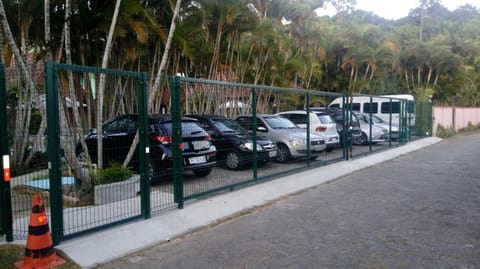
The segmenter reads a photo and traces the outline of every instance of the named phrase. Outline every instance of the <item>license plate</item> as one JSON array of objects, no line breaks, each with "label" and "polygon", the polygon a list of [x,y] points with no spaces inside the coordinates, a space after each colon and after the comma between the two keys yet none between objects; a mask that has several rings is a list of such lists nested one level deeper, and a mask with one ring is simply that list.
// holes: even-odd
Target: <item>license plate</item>
[{"label": "license plate", "polygon": [[206,158],[203,154],[202,156],[192,157],[189,158],[190,165],[191,164],[197,164],[206,163]]},{"label": "license plate", "polygon": [[269,153],[269,157],[276,157],[277,156],[277,152],[275,149],[274,151],[270,151]]},{"label": "license plate", "polygon": [[192,144],[193,144],[194,150],[208,149],[210,145],[210,142],[208,141],[193,141]]}]

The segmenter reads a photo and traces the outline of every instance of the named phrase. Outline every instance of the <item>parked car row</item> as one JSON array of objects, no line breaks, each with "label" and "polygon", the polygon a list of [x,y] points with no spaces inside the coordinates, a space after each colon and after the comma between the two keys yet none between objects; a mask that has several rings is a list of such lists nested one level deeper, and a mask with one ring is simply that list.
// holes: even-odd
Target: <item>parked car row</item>
[{"label": "parked car row", "polygon": [[[257,160],[260,165],[274,160],[280,163],[286,162],[292,159],[309,157],[312,161],[325,151],[331,151],[341,143],[341,132],[345,125],[340,122],[344,115],[336,109],[312,109],[307,118],[307,112],[301,110],[287,111],[276,114],[257,114],[255,119],[252,115],[243,115],[233,119],[217,115],[187,115],[181,118],[182,138],[181,146],[184,170],[193,172],[195,176],[201,177],[209,175],[215,165],[221,165],[233,170],[238,170],[253,162],[254,151],[256,151]],[[172,120],[169,115],[153,114],[148,116],[150,161],[149,168],[153,181],[173,174],[173,152],[172,147],[173,141]],[[137,131],[138,115],[121,115],[109,120],[102,125],[103,163],[107,166],[114,163],[122,163],[128,154]],[[88,151],[88,156],[79,142],[76,151],[78,159],[83,162],[97,163],[97,132],[95,128],[85,135],[85,140]],[[363,114],[360,121],[354,113],[353,129],[355,134],[353,140],[360,144],[368,143],[369,139],[363,136],[370,133],[370,123],[367,128],[362,126],[364,119]],[[384,141],[389,137],[388,132],[385,128],[372,125],[372,130],[378,128],[379,134],[372,132],[372,142]],[[139,159],[138,150],[134,151],[130,164],[134,170],[139,170]],[[311,130],[305,131],[309,122]],[[258,135],[254,140],[253,131]],[[310,141],[309,147],[306,141]]]},{"label": "parked car row", "polygon": [[[192,171],[195,175],[200,177],[208,175],[216,164],[216,158],[217,152],[215,147],[212,142],[210,134],[199,126],[197,120],[192,118],[183,117],[181,120],[182,132],[182,144],[181,144],[184,169]],[[172,144],[173,140],[172,121],[170,116],[159,114],[151,114],[148,119],[148,123],[150,134],[149,144],[150,156],[149,170],[153,180],[159,179],[166,176],[173,174],[173,155]],[[103,150],[103,163],[107,166],[114,163],[123,163],[129,151],[137,131],[138,115],[123,115],[114,118],[104,123],[102,136]],[[76,150],[76,154],[78,159],[83,162],[88,161],[89,156],[92,163],[97,163],[97,131],[95,128],[85,135],[85,140],[88,150],[88,155],[83,150],[81,144],[77,145]],[[132,158],[130,164],[133,169],[139,170],[139,157],[138,150],[135,150]]]},{"label": "parked car row", "polygon": [[[254,147],[253,138],[251,134],[239,124],[235,121],[224,116],[212,115],[190,115],[188,116],[197,119],[201,127],[205,129],[212,137],[212,141],[217,150],[217,160],[223,165],[232,170],[237,170],[252,162],[253,153]],[[262,136],[258,136],[256,140],[257,161],[261,164],[267,163],[268,161],[277,157],[277,145],[271,140]]]},{"label": "parked car row", "polygon": [[[265,114],[257,114],[254,125],[254,119],[252,115],[248,115],[240,116],[235,119],[238,123],[246,129],[252,131],[256,129],[257,133],[268,138],[277,143],[277,156],[276,160],[279,162],[285,162],[293,158],[300,158],[308,156],[307,136],[307,132],[294,124],[294,123],[287,119],[277,115]],[[316,159],[326,148],[324,137],[310,132],[310,159]]]}]

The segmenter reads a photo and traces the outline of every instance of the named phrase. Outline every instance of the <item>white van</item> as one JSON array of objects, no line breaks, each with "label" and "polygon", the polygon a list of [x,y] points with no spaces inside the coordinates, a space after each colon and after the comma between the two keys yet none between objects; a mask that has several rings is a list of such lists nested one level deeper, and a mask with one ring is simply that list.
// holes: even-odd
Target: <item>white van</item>
[{"label": "white van", "polygon": [[[414,109],[414,97],[411,95],[404,94],[398,95],[382,95],[374,97],[366,96],[353,96],[351,104],[352,104],[352,110],[355,111],[365,113],[371,113],[379,117],[386,122],[390,122],[390,113],[392,118],[392,125],[399,125],[399,120],[401,108],[401,100],[405,100],[409,101],[405,108],[403,109],[407,109],[409,121],[410,125],[414,125],[415,118]],[[338,97],[331,102],[327,107],[335,107],[342,108],[343,104],[343,97]]]}]

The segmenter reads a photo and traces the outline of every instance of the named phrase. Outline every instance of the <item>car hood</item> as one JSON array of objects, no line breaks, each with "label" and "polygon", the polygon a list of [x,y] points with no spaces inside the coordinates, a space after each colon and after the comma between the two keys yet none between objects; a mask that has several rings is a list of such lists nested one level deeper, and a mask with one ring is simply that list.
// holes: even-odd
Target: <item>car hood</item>
[{"label": "car hood", "polygon": [[[379,134],[383,133],[384,128],[375,125],[371,125],[372,128],[371,129],[373,134]],[[367,124],[361,124],[360,126],[363,132],[367,133],[367,135],[370,131],[370,124],[366,123]]]},{"label": "car hood", "polygon": [[[273,132],[276,136],[288,138],[299,138],[306,139],[307,136],[306,129],[302,129],[298,128],[296,129],[273,129],[272,134]],[[324,140],[324,137],[313,133],[310,133],[310,139],[313,140]]]},{"label": "car hood", "polygon": [[[231,133],[233,134],[226,133],[228,134],[223,134],[224,137],[233,140],[235,140],[241,143],[249,142],[253,142],[253,137],[251,134],[247,133]],[[266,137],[262,136],[257,136],[257,143],[262,144],[260,145],[265,145],[273,143],[271,140]]]},{"label": "car hood", "polygon": [[[390,125],[388,124],[378,123],[374,124],[376,125],[387,130],[390,130]],[[391,126],[391,131],[394,132],[398,132],[398,127],[394,125]]]}]

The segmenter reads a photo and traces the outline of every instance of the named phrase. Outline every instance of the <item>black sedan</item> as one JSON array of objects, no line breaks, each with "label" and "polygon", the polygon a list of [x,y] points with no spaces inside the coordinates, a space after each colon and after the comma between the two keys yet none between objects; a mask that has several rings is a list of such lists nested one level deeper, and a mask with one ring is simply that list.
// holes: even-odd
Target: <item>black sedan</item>
[{"label": "black sedan", "polygon": [[[217,160],[223,164],[229,169],[236,170],[243,168],[246,164],[251,164],[253,160],[253,147],[254,149],[253,139],[246,129],[233,120],[223,116],[213,115],[188,115],[187,117],[196,118],[204,129],[211,135],[213,144],[214,144],[217,150]],[[277,154],[277,145],[269,139],[259,136],[261,137],[257,137],[256,145],[257,153],[257,161],[261,164],[267,163],[270,159],[275,159]]]}]

